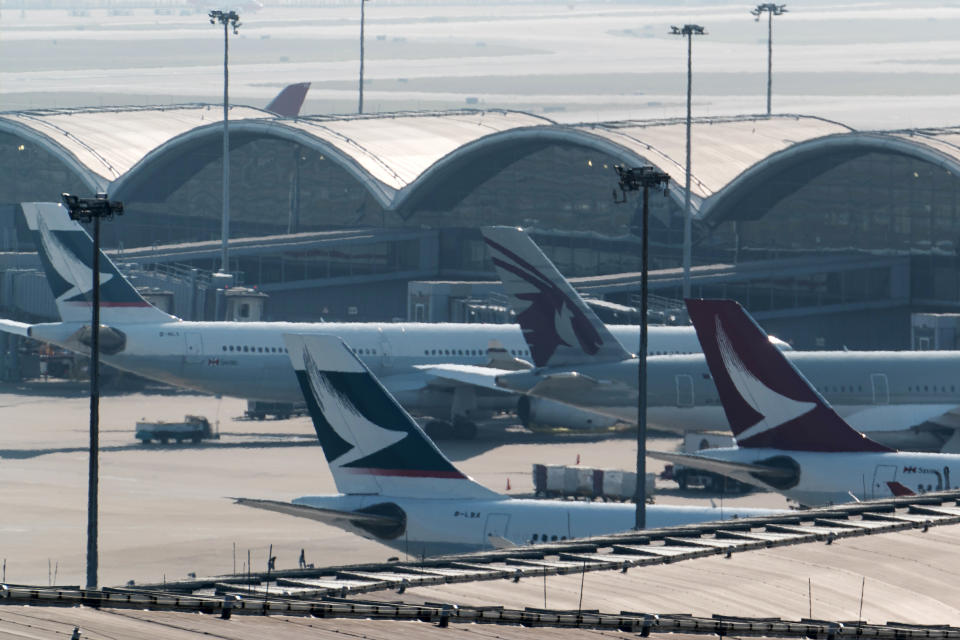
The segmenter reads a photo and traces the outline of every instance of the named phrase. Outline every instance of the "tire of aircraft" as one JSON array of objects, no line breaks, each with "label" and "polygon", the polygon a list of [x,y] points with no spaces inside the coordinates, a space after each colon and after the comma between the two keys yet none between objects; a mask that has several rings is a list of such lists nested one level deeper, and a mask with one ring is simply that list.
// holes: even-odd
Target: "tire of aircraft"
[{"label": "tire of aircraft", "polygon": [[449,423],[439,420],[431,420],[424,425],[424,432],[433,440],[444,439],[449,438],[453,431],[453,426]]},{"label": "tire of aircraft", "polygon": [[471,421],[463,419],[458,419],[454,421],[452,432],[455,439],[467,440],[471,440],[475,438],[477,434],[477,424]]}]

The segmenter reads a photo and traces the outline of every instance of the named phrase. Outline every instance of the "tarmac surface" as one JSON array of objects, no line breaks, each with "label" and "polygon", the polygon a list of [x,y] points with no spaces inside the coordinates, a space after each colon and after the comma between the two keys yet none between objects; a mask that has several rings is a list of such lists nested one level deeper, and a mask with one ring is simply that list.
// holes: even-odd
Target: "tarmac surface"
[{"label": "tarmac surface", "polygon": [[[271,543],[280,569],[295,567],[300,548],[316,566],[384,560],[397,552],[319,523],[235,506],[229,495],[286,500],[304,494],[336,491],[307,418],[261,422],[242,419],[243,401],[177,393],[138,393],[101,398],[100,583],[106,585],[153,582],[244,571],[248,555],[255,570],[264,570]],[[729,559],[718,556],[658,566],[540,578],[410,588],[403,595],[390,591],[366,594],[363,599],[420,604],[431,602],[572,610],[629,611],[785,618],[960,625],[960,553],[960,524],[935,528],[740,553]],[[83,584],[84,574],[88,407],[83,385],[35,384],[0,389],[0,523],[0,555],[5,563],[2,581],[24,584]],[[0,606],[0,637],[37,638],[67,637],[77,625],[86,638],[257,638],[396,637],[401,634],[483,637],[608,637],[617,632],[453,624],[445,631],[427,623],[236,615],[229,621],[201,614],[80,608]],[[492,489],[503,490],[509,477],[512,494],[531,493],[530,463],[580,464],[609,468],[629,468],[636,462],[632,435],[535,435],[500,423],[484,428],[476,441],[440,443],[462,469]],[[187,412],[219,420],[220,440],[196,445],[140,445],[132,436],[137,419],[178,420]],[[757,493],[726,502],[746,505],[785,506],[779,495]],[[673,489],[658,496],[659,502],[709,501]],[[654,444],[661,448],[677,445],[677,440],[659,439]]]},{"label": "tarmac surface", "polygon": [[[248,556],[253,570],[265,570],[271,544],[279,569],[295,567],[301,548],[316,566],[387,560],[397,551],[316,522],[238,506],[229,497],[249,497],[284,500],[302,496],[337,492],[308,417],[261,421],[242,420],[245,403],[237,399],[171,393],[104,395],[100,405],[100,447],[99,576],[101,585],[118,586],[130,581],[153,583],[185,578],[190,572],[203,576],[246,571]],[[0,581],[23,584],[82,585],[85,581],[89,403],[84,384],[35,383],[23,387],[0,387],[0,493]],[[471,442],[443,441],[439,445],[462,470],[493,490],[519,495],[532,493],[531,463],[580,464],[601,468],[635,469],[635,435],[536,435],[497,423]],[[143,445],[132,436],[137,419],[180,421],[185,414],[203,415],[219,425],[220,439],[197,444]],[[773,494],[754,494],[724,501],[728,504],[783,507],[786,500]],[[683,495],[675,489],[656,499],[664,503],[707,503],[709,499],[694,493]],[[673,447],[678,440],[666,439],[649,446]],[[647,470],[658,471],[663,464],[650,460]]]}]

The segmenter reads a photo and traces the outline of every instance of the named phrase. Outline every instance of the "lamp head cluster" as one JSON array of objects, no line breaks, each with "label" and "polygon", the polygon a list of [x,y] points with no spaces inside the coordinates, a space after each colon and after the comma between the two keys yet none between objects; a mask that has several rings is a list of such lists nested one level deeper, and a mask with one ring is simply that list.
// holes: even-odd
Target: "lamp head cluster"
[{"label": "lamp head cluster", "polygon": [[238,34],[238,30],[241,25],[239,21],[239,16],[237,12],[232,10],[228,11],[220,10],[211,10],[208,15],[211,24],[215,24],[219,23],[225,26],[229,25],[232,29],[234,34]]},{"label": "lamp head cluster", "polygon": [[618,176],[618,186],[621,193],[620,198],[614,190],[614,202],[619,204],[626,202],[626,192],[631,191],[637,191],[651,187],[662,187],[665,194],[669,185],[670,177],[664,172],[651,165],[629,168],[615,164],[614,168]]},{"label": "lamp head cluster", "polygon": [[123,202],[118,201],[110,201],[105,193],[98,193],[94,198],[83,198],[63,192],[61,196],[63,204],[69,210],[70,219],[88,224],[95,218],[110,218],[124,214]]},{"label": "lamp head cluster", "polygon": [[705,27],[694,24],[686,24],[680,27],[676,26],[670,26],[672,36],[673,35],[683,35],[687,36],[698,35],[706,35]]},{"label": "lamp head cluster", "polygon": [[778,16],[787,12],[786,6],[785,4],[763,3],[751,10],[751,14],[754,16],[756,21],[759,21],[761,14],[765,12],[769,12],[771,16]]}]

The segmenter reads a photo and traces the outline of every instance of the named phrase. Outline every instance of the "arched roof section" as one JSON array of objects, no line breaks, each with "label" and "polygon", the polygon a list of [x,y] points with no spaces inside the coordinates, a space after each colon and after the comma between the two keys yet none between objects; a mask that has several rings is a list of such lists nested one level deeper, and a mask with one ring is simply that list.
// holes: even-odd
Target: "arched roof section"
[{"label": "arched roof section", "polygon": [[[398,196],[395,208],[406,214],[427,202],[440,208],[447,207],[516,159],[551,145],[571,145],[606,154],[626,164],[651,163],[666,173],[672,178],[671,193],[676,201],[682,202],[685,179],[685,121],[681,119],[659,121],[632,121],[589,124],[519,127],[487,136],[455,149],[431,167]],[[693,208],[698,209],[703,201],[722,189],[742,171],[771,154],[808,139],[850,130],[842,125],[818,118],[792,116],[703,118],[692,121],[692,166],[691,191]]]},{"label": "arched roof section", "polygon": [[[215,106],[194,104],[165,107],[131,107],[55,109],[0,113],[0,129],[34,142],[59,158],[69,167],[93,190],[106,190],[111,183],[126,173],[150,151],[177,135],[212,121],[221,121],[222,111]],[[243,118],[268,115],[264,111],[247,107],[232,107],[230,117]]]},{"label": "arched roof section", "polygon": [[[824,136],[793,145],[767,157],[745,170],[703,205],[701,212],[704,221],[713,227],[733,219],[755,219],[793,191],[788,185],[806,182],[845,162],[870,153],[883,153],[914,158],[925,161],[960,176],[960,130],[952,129],[881,132],[857,132]],[[781,181],[776,178],[789,174],[799,174],[802,180]],[[764,188],[771,184],[779,186],[775,188]]]},{"label": "arched roof section", "polygon": [[[231,145],[258,137],[269,137],[291,141],[318,150],[351,174],[386,208],[391,208],[397,194],[440,158],[482,136],[518,127],[550,123],[548,120],[520,112],[462,110],[436,113],[407,113],[347,116],[316,116],[292,119],[264,118],[231,121]],[[190,157],[192,163],[208,161],[221,150],[213,141],[220,136],[219,128],[210,125],[187,131],[155,148],[115,183],[113,194],[119,197],[135,192],[142,193],[150,188],[147,183],[150,175],[158,171],[185,171],[183,160]]]}]

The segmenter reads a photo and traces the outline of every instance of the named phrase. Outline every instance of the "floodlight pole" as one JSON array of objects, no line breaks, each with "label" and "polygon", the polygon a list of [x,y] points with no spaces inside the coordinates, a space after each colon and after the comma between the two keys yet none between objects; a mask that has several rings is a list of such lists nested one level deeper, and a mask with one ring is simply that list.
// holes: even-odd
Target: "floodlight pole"
[{"label": "floodlight pole", "polygon": [[774,3],[763,3],[751,10],[751,14],[754,16],[756,21],[759,21],[760,15],[764,12],[768,12],[768,71],[767,94],[767,108],[766,113],[768,117],[771,115],[772,71],[772,19],[775,15],[779,16],[788,11],[785,4],[778,5]]},{"label": "floodlight pole", "polygon": [[622,199],[614,199],[619,203],[627,202],[626,192],[642,189],[641,298],[640,343],[637,355],[638,360],[637,467],[634,500],[636,508],[635,515],[635,529],[642,530],[646,528],[646,484],[647,391],[648,315],[649,231],[649,190],[651,186],[662,186],[665,190],[669,182],[669,176],[651,166],[645,166],[631,169],[615,166],[619,179],[619,187],[623,195]]},{"label": "floodlight pole", "polygon": [[360,28],[360,59],[359,82],[359,90],[358,111],[359,115],[363,113],[363,101],[364,79],[364,54],[365,38],[364,34],[365,24],[365,3],[369,0],[360,0],[361,13]]},{"label": "floodlight pole", "polygon": [[222,208],[221,271],[229,274],[230,194],[229,132],[228,122],[229,118],[228,76],[228,41],[229,27],[232,27],[233,32],[236,36],[240,25],[238,12],[232,11],[211,10],[208,15],[211,24],[219,23],[223,25],[224,35],[224,72],[223,95],[223,159],[222,182]]},{"label": "floodlight pole", "polygon": [[104,193],[94,198],[80,198],[67,194],[62,194],[63,203],[73,220],[93,224],[91,343],[90,348],[90,415],[87,528],[86,588],[96,590],[98,583],[98,511],[99,465],[99,340],[100,316],[100,222],[102,218],[109,218],[123,213],[123,204],[118,201],[109,201]]},{"label": "floodlight pole", "polygon": [[692,24],[686,24],[681,27],[671,26],[671,34],[686,36],[688,45],[687,58],[687,89],[686,112],[686,152],[684,216],[683,253],[683,296],[685,300],[690,297],[690,278],[692,243],[691,181],[692,160],[691,156],[692,84],[692,35],[707,35],[703,26]]}]

